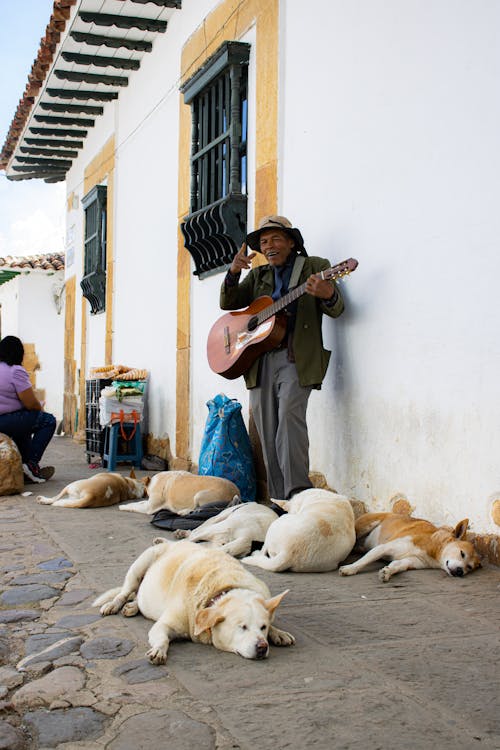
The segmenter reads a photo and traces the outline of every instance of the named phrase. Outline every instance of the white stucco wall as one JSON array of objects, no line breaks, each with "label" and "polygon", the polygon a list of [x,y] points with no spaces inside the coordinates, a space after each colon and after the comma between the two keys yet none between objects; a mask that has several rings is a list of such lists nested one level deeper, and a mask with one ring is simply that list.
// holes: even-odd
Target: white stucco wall
[{"label": "white stucco wall", "polygon": [[440,522],[454,522],[468,515],[475,530],[495,530],[489,519],[490,498],[500,491],[499,449],[500,399],[499,309],[495,281],[500,262],[497,249],[500,226],[499,150],[500,104],[497,87],[500,70],[498,36],[500,5],[489,0],[474,3],[443,0],[424,4],[415,0],[361,0],[350,3],[316,0],[313,15],[323,20],[310,35],[304,33],[303,4],[295,2],[282,3],[282,34],[286,36],[281,62],[281,132],[280,208],[302,228],[309,252],[338,261],[351,255],[359,259],[359,268],[344,284],[348,313],[332,324],[326,320],[324,336],[336,353],[323,390],[312,398],[309,414],[312,468],[325,472],[331,485],[382,509],[397,492],[405,493],[418,512]]},{"label": "white stucco wall", "polygon": [[[303,2],[282,0],[280,8],[279,209],[302,229],[308,250],[336,262],[354,255],[360,268],[342,284],[348,310],[338,321],[325,320],[325,342],[335,353],[322,391],[312,393],[309,411],[311,469],[323,472],[331,486],[364,500],[371,508],[386,508],[395,494],[404,493],[420,514],[442,523],[469,516],[475,531],[496,531],[489,519],[489,502],[500,490],[498,428],[500,413],[498,312],[493,281],[499,262],[494,251],[499,232],[499,156],[496,142],[500,116],[500,103],[496,91],[500,62],[495,36],[500,8],[493,0],[481,0],[473,6],[464,0],[437,0],[429,5],[413,0],[316,0],[305,15]],[[166,34],[156,36],[152,55],[146,55],[116,103],[107,105],[67,178],[68,193],[83,197],[83,171],[113,133],[115,138],[113,361],[150,369],[149,430],[158,437],[168,436],[175,455],[179,80],[182,47],[214,5],[213,0],[185,3],[181,12],[173,14]],[[208,329],[219,315],[218,290],[222,275],[191,282],[191,441],[193,461],[197,460],[210,398],[222,391],[242,402],[246,419],[248,399],[242,380],[226,381],[210,372],[205,358]],[[250,41],[249,225],[253,227],[255,143],[254,29],[242,41]],[[104,319],[103,315],[87,319],[88,367],[104,360]],[[76,241],[72,273],[82,268],[83,211],[80,206],[68,212],[68,227]],[[79,357],[81,323],[77,299],[75,351]]]},{"label": "white stucco wall", "polygon": [[63,412],[64,346],[64,307],[58,314],[53,295],[53,287],[60,284],[64,278],[64,271],[52,272],[33,270],[29,272],[23,271],[19,276],[0,286],[0,303],[2,307],[2,336],[11,335],[17,336],[25,343],[33,343],[41,367],[36,374],[36,387],[45,391],[46,411],[53,413],[60,422]]},{"label": "white stucco wall", "polygon": [[[78,363],[83,369],[87,379],[91,367],[102,366],[105,362],[105,315],[100,313],[95,315],[90,315],[90,305],[86,303],[86,325],[87,361],[80,364],[82,324],[82,294],[80,283],[82,277],[84,244],[84,211],[81,200],[86,196],[85,179],[85,170],[100,153],[105,145],[113,135],[115,130],[116,103],[110,102],[105,104],[103,115],[95,119],[95,127],[88,130],[88,134],[84,142],[84,148],[79,151],[79,158],[75,160],[66,177],[67,196],[72,198],[67,203],[66,226],[66,254],[71,257],[66,269],[66,279],[76,275],[75,347],[75,355]],[[105,179],[101,184],[107,184]]]},{"label": "white stucco wall", "polygon": [[[212,1],[183,4],[182,12],[173,14],[165,35],[156,35],[152,54],[143,56],[140,70],[135,73],[129,86],[120,93],[116,121],[115,224],[115,290],[113,302],[113,349],[115,361],[150,370],[148,398],[148,430],[157,437],[168,437],[175,455],[176,401],[178,193],[179,113],[182,47],[213,6]],[[219,315],[218,294],[219,276],[201,282],[193,275],[191,286],[191,433],[192,459],[197,461],[206,415],[206,401],[222,389],[221,379],[209,372],[205,354],[207,325]]]},{"label": "white stucco wall", "polygon": [[[153,52],[142,57],[140,69],[130,76],[129,86],[121,90],[119,100],[105,105],[104,115],[98,118],[67,178],[68,195],[73,191],[81,202],[77,210],[68,211],[67,230],[75,238],[73,271],[79,282],[83,260],[83,211],[81,207],[84,169],[113,134],[115,138],[114,231],[113,362],[150,370],[148,398],[148,430],[157,437],[168,437],[175,454],[175,419],[177,320],[178,141],[180,64],[182,47],[213,5],[212,0],[186,4],[181,13],[173,13],[166,33],[155,35]],[[105,316],[87,314],[87,362],[82,364],[87,375],[90,367],[104,362]],[[81,332],[80,319],[81,292],[77,283],[77,305],[75,351],[79,359]]]},{"label": "white stucco wall", "polygon": [[18,317],[19,307],[18,303],[19,293],[19,275],[0,286],[1,324],[0,337],[2,338],[8,335],[18,335]]}]

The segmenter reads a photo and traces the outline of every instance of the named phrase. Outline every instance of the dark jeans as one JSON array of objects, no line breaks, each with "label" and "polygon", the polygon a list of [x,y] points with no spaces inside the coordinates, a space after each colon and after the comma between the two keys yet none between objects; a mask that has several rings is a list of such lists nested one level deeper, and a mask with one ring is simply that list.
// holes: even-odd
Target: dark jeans
[{"label": "dark jeans", "polygon": [[51,414],[41,411],[23,409],[0,415],[0,431],[13,439],[20,451],[23,463],[30,461],[38,464],[44,452],[54,433],[56,426],[56,418]]}]

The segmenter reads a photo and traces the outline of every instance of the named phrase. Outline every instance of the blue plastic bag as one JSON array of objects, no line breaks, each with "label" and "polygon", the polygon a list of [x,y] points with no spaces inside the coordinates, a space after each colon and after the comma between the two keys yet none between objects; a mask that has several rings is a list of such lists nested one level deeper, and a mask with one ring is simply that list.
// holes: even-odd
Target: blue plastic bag
[{"label": "blue plastic bag", "polygon": [[206,403],[209,410],[200,451],[198,474],[224,477],[234,482],[240,491],[242,501],[247,502],[255,501],[256,495],[256,477],[250,440],[241,413],[241,404],[235,399],[230,399],[224,394],[219,394]]}]

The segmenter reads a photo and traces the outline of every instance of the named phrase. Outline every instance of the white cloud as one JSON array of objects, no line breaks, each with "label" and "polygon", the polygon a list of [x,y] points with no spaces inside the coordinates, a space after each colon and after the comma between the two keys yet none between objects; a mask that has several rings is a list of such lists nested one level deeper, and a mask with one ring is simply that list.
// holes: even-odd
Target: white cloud
[{"label": "white cloud", "polygon": [[17,256],[34,254],[46,252],[62,252],[64,244],[62,226],[54,222],[53,218],[38,208],[23,219],[14,222],[10,228],[10,254]]},{"label": "white cloud", "polygon": [[61,183],[53,186],[48,191],[46,185],[22,186],[17,183],[12,183],[7,187],[3,182],[1,191],[3,205],[0,210],[0,258],[8,255],[23,256],[43,253],[64,252],[65,221],[65,184]]}]

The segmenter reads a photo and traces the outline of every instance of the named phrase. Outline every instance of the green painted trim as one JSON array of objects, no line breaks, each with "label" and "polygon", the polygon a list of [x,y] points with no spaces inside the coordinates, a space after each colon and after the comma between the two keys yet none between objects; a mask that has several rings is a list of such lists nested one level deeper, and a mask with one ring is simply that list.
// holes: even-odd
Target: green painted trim
[{"label": "green painted trim", "polygon": [[0,270],[0,285],[6,283],[16,276],[20,275],[21,271],[4,270]]}]

